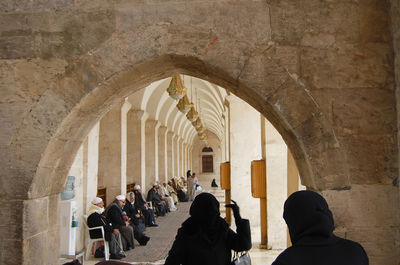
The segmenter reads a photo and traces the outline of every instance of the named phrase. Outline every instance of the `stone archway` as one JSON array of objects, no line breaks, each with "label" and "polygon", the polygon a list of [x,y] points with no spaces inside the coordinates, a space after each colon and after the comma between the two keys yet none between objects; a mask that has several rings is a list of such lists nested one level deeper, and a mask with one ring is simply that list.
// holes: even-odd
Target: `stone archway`
[{"label": "stone archway", "polygon": [[[88,93],[71,111],[68,116],[63,119],[45,151],[29,192],[32,197],[41,197],[49,193],[61,192],[65,180],[59,172],[66,172],[69,168],[76,151],[92,126],[109,109],[128,95],[158,78],[164,78],[178,72],[188,74],[195,74],[199,77],[215,83],[227,87],[236,94],[241,96],[249,103],[258,109],[280,129],[283,136],[296,155],[304,183],[311,188],[319,190],[335,187],[343,187],[348,184],[344,176],[344,171],[337,170],[345,164],[332,130],[324,119],[322,111],[315,105],[306,89],[297,84],[289,77],[270,94],[265,95],[263,102],[261,93],[242,85],[246,80],[242,79],[242,83],[238,86],[236,81],[230,80],[227,74],[221,83],[219,77],[224,73],[214,68],[210,71],[210,66],[192,57],[166,55],[146,62],[114,76]],[[336,170],[329,172],[322,172],[318,163],[324,164],[323,158],[325,154],[325,158],[335,159],[339,164],[331,166]],[[65,77],[59,82],[61,90],[74,88],[68,87],[75,73]],[[313,150],[313,140],[321,141],[321,137],[327,145],[326,149]],[[59,186],[53,186],[44,185],[50,179]],[[95,76],[102,72],[98,68],[96,73],[92,71],[89,75]],[[309,126],[317,126],[316,132],[312,132]],[[319,158],[317,162],[311,159],[314,155]],[[322,175],[325,173],[330,179],[325,180]],[[83,65],[76,65],[77,69],[82,69]],[[283,69],[281,74],[289,76]],[[75,84],[81,80],[75,79]],[[41,165],[46,165],[42,171]],[[305,109],[300,113],[298,109]],[[46,167],[52,171],[45,171]],[[67,84],[63,83],[68,80]]]},{"label": "stone archway", "polygon": [[[31,198],[41,198],[27,201],[33,203],[35,209],[39,201],[41,203],[54,200],[54,195],[62,191],[65,181],[66,174],[81,143],[93,125],[107,110],[130,94],[158,78],[163,78],[179,72],[196,76],[227,87],[236,94],[241,96],[249,103],[258,109],[278,127],[297,157],[304,183],[314,189],[324,190],[332,184],[339,188],[349,184],[343,180],[344,174],[338,174],[337,169],[342,167],[345,163],[338,147],[334,142],[330,143],[327,151],[323,149],[318,152],[313,151],[312,139],[334,139],[333,132],[327,127],[322,127],[323,121],[323,115],[303,88],[293,80],[285,70],[281,69],[283,83],[264,96],[262,92],[246,87],[246,78],[241,78],[240,84],[227,74],[215,67],[207,64],[194,57],[171,55],[165,55],[138,64],[120,73],[113,74],[97,87],[95,87],[80,99],[78,104],[72,108],[69,114],[62,119],[54,135],[49,142],[40,162],[29,191]],[[84,73],[83,69],[87,69],[86,76],[99,76],[104,70],[87,66],[95,65],[84,58],[82,64],[76,63],[64,77],[57,82],[59,90],[72,90],[83,91],[88,84],[80,78]],[[327,182],[322,175],[321,168],[314,161],[324,164],[329,163],[320,158],[331,158],[336,155],[337,165],[333,166],[327,176],[333,178],[332,183]],[[317,123],[318,129],[314,132],[301,126],[307,126],[311,123]],[[30,220],[25,225],[30,227],[38,225]],[[48,212],[55,211],[56,205],[49,206]],[[308,109],[299,115],[298,109]],[[71,84],[81,84],[72,88]],[[323,135],[318,134],[322,129]],[[46,109],[46,104],[41,106]],[[273,71],[277,71],[276,65]],[[279,108],[273,106],[279,104]],[[57,238],[56,233],[52,237]],[[318,133],[314,137],[313,133]]]},{"label": "stone archway", "polygon": [[[357,47],[347,28],[340,28],[344,33],[328,27],[322,29],[297,21],[304,21],[302,14],[316,23],[328,14],[331,23],[338,17],[352,17],[365,9],[371,12],[370,6],[356,7],[349,3],[338,4],[339,8],[333,12],[328,4],[318,3],[313,9],[321,12],[306,12],[310,6],[273,1],[260,2],[240,1],[218,3],[200,2],[192,6],[181,4],[138,5],[125,3],[107,5],[106,10],[93,12],[115,23],[102,37],[96,36],[97,42],[88,37],[79,49],[73,50],[73,56],[42,53],[44,58],[9,62],[8,68],[34,73],[32,79],[40,85],[32,87],[27,81],[21,85],[30,107],[22,108],[16,119],[18,124],[13,130],[1,129],[7,137],[1,141],[8,147],[1,149],[3,170],[1,190],[1,212],[13,210],[1,228],[1,232],[8,235],[1,248],[12,256],[20,258],[14,264],[54,264],[58,252],[57,207],[58,193],[62,190],[68,170],[76,151],[92,126],[114,104],[119,103],[122,98],[154,81],[179,72],[205,79],[229,90],[246,101],[270,120],[282,135],[293,153],[305,185],[315,190],[348,189],[352,183],[361,184],[390,183],[393,174],[390,170],[398,167],[391,164],[396,157],[396,149],[378,150],[389,162],[379,167],[380,179],[369,176],[364,180],[357,175],[361,165],[350,166],[347,160],[350,148],[347,140],[354,136],[342,135],[340,142],[326,108],[320,105],[324,97],[317,99],[312,90],[333,84],[339,88],[356,87],[368,87],[358,94],[364,96],[372,91],[378,95],[375,100],[367,97],[367,101],[376,100],[379,115],[383,113],[387,122],[382,130],[379,123],[368,126],[369,131],[381,136],[380,141],[386,146],[396,140],[390,128],[391,117],[395,116],[393,93],[379,87],[393,84],[391,66],[384,58],[391,50],[386,43],[379,46]],[[90,24],[91,9],[83,6],[72,22],[78,27]],[[339,74],[336,79],[323,71],[319,73],[320,59],[326,55],[329,60],[326,64],[330,71]],[[354,120],[348,120],[339,112],[339,121],[348,130],[355,129]],[[361,191],[376,190],[376,197],[387,192],[391,187],[362,187]],[[361,68],[365,64],[373,64],[381,70],[381,75],[371,75],[368,69]],[[356,64],[355,71],[343,72],[334,66],[338,64],[344,66],[348,63]],[[374,147],[354,146],[355,152],[374,151]],[[346,41],[331,49],[333,35]],[[380,158],[361,154],[367,162]],[[299,62],[300,49],[307,55],[303,62]],[[394,196],[381,200],[393,202],[398,197]],[[22,52],[17,58],[32,58]],[[357,196],[354,208],[363,201]],[[365,137],[364,142],[374,142],[373,138]],[[290,26],[282,27],[288,17]],[[344,211],[345,206],[336,205],[338,210]],[[347,13],[340,15],[340,10],[352,10]],[[9,261],[3,254],[0,262]],[[378,88],[370,87],[371,79]],[[302,72],[298,69],[307,65],[307,69]],[[387,211],[398,212],[394,206]],[[339,220],[345,226],[349,220]],[[65,30],[74,36],[74,30]],[[321,32],[314,36],[308,32]],[[327,192],[334,199],[336,194]],[[346,9],[350,4],[354,9]],[[185,17],[180,14],[185,9]],[[323,77],[330,82],[322,82]],[[354,182],[349,180],[356,175]]]}]

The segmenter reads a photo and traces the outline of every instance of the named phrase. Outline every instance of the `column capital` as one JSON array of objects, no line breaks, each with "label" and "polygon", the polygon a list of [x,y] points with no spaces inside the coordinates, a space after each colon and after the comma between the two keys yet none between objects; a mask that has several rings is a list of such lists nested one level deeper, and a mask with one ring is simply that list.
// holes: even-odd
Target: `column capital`
[{"label": "column capital", "polygon": [[136,120],[140,121],[145,120],[147,119],[148,115],[148,113],[143,110],[132,109],[131,108],[128,112],[129,115]]},{"label": "column capital", "polygon": [[158,121],[159,120],[155,120],[149,119],[147,120],[146,120],[145,124],[146,128],[155,128],[160,125]]},{"label": "column capital", "polygon": [[174,132],[170,131],[167,132],[167,137],[170,137],[172,140],[174,136]]},{"label": "column capital", "polygon": [[160,125],[158,129],[159,133],[160,134],[165,135],[167,133],[168,129],[166,126],[162,125]]},{"label": "column capital", "polygon": [[132,106],[132,105],[129,101],[125,100],[122,105],[121,109],[122,111],[126,111],[126,112],[130,110]]},{"label": "column capital", "polygon": [[230,101],[232,100],[232,96],[227,96],[225,97],[224,106],[227,108],[231,107],[230,106]]}]

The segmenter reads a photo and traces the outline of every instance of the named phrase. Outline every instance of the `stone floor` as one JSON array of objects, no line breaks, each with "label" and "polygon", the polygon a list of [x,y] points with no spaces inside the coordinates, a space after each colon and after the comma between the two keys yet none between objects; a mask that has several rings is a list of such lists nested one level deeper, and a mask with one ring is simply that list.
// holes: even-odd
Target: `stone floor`
[{"label": "stone floor", "polygon": [[[120,261],[132,264],[164,264],[165,257],[166,257],[175,237],[177,229],[181,226],[181,224],[188,216],[190,203],[180,203],[176,212],[168,213],[166,216],[157,218],[158,227],[151,227],[146,229],[146,234],[152,238],[146,246],[135,245],[135,249],[125,252],[127,257]],[[271,264],[276,257],[282,251],[278,250],[267,250],[254,247],[250,252],[252,260],[252,265],[266,265]],[[85,265],[94,265],[103,259],[96,259],[92,258],[86,261],[85,260]],[[66,263],[68,260],[64,259],[60,259],[59,265]],[[256,246],[258,245],[255,241],[252,246]]]}]

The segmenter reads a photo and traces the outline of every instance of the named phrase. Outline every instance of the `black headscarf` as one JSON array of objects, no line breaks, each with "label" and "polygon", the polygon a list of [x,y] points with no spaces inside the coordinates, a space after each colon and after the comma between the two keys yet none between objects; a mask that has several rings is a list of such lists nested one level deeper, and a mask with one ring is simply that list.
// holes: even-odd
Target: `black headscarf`
[{"label": "black headscarf", "polygon": [[188,170],[187,173],[187,178],[191,177],[191,170]]},{"label": "black headscarf", "polygon": [[312,244],[314,240],[328,239],[332,237],[334,228],[334,223],[331,211],[329,210],[327,202],[322,196],[315,192],[311,191],[298,191],[289,196],[284,205],[284,212],[283,216],[288,226],[292,244],[303,243]]},{"label": "black headscarf", "polygon": [[226,222],[220,217],[220,213],[219,209],[220,205],[217,199],[213,195],[209,193],[204,192],[196,196],[190,208],[190,217],[182,224],[187,234],[201,233],[210,243],[214,243],[218,238],[220,234],[221,229],[225,227],[224,225]]}]

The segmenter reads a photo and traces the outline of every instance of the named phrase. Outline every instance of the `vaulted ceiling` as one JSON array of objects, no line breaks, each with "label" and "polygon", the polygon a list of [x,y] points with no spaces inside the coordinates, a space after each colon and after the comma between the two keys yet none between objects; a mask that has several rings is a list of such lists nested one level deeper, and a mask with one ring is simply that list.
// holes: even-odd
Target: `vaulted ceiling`
[{"label": "vaulted ceiling", "polygon": [[[148,113],[148,119],[158,120],[161,125],[168,127],[169,130],[182,137],[187,143],[192,144],[198,133],[186,117],[186,114],[181,113],[176,106],[178,101],[171,98],[166,91],[172,78],[167,78],[155,82],[143,89],[129,96],[127,100],[131,103],[133,109],[143,110]],[[226,90],[218,86],[207,81],[189,76],[183,76],[184,83],[187,88],[187,95],[189,100],[193,102],[206,130],[213,133],[221,140],[223,139],[224,129],[224,123],[222,117],[225,110],[224,102],[227,95]]]}]

